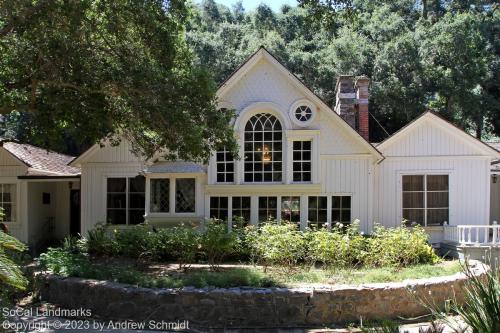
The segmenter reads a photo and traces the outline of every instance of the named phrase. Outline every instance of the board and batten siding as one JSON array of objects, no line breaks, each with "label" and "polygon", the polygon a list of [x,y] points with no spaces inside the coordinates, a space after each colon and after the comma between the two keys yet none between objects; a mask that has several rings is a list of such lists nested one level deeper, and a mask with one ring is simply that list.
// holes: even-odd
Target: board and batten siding
[{"label": "board and batten siding", "polygon": [[320,180],[323,193],[330,195],[347,195],[351,196],[351,219],[359,219],[361,230],[368,233],[371,229],[372,216],[371,212],[372,206],[373,176],[373,161],[372,159],[353,156],[349,158],[335,157],[335,155],[321,155]]},{"label": "board and batten siding", "polygon": [[[382,144],[378,146],[385,158],[375,169],[374,220],[386,226],[396,226],[402,222],[402,175],[421,174],[449,174],[449,225],[467,224],[471,225],[489,224],[490,200],[490,167],[491,157],[478,148],[477,143],[459,130],[452,127],[436,116],[429,115],[417,120],[413,127],[404,129],[399,136],[391,138],[389,144]],[[433,241],[439,241],[439,235],[433,235]],[[440,227],[430,227],[435,233]]]}]

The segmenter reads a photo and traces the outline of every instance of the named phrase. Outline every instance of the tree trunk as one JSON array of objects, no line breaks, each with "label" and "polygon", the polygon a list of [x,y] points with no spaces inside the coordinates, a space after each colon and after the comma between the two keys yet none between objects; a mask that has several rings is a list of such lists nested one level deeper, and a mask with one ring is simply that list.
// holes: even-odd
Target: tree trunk
[{"label": "tree trunk", "polygon": [[427,0],[422,0],[422,17],[423,19],[427,19],[428,15]]}]

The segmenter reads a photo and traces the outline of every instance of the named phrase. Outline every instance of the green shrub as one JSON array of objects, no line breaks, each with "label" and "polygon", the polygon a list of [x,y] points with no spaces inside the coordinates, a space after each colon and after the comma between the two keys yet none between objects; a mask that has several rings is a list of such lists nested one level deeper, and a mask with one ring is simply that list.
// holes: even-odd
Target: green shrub
[{"label": "green shrub", "polygon": [[118,254],[119,250],[118,245],[114,238],[110,233],[106,226],[107,225],[98,224],[95,228],[87,232],[87,237],[83,239],[82,244],[82,250],[90,254],[99,255],[111,255]]},{"label": "green shrub", "polygon": [[127,257],[134,258],[139,258],[154,257],[155,254],[152,252],[154,237],[151,227],[146,224],[141,224],[128,228],[114,231],[114,236],[117,247],[118,253]]},{"label": "green shrub", "polygon": [[306,249],[306,238],[302,232],[298,231],[296,225],[292,224],[283,224],[279,225],[274,223],[268,223],[259,228],[249,228],[247,237],[252,253],[252,257],[258,262],[266,266],[273,264],[288,267],[293,267],[300,261],[304,260]]},{"label": "green shrub", "polygon": [[344,267],[349,266],[354,266],[362,261],[366,255],[366,238],[359,231],[359,221],[355,221],[349,226],[338,225],[334,226],[330,232],[325,229],[314,231],[307,232],[307,260],[313,264],[318,262],[330,266]]},{"label": "green shrub", "polygon": [[366,265],[382,267],[385,266],[397,266],[402,267],[422,263],[436,263],[440,260],[432,248],[428,243],[428,236],[421,226],[410,228],[403,226],[395,228],[385,228],[379,225],[375,225],[374,232],[367,242],[367,252],[364,261]]},{"label": "green shrub", "polygon": [[211,266],[215,266],[221,263],[224,258],[236,252],[239,245],[239,239],[236,233],[232,232],[228,232],[227,225],[223,220],[212,219],[207,222],[206,227],[200,238],[200,249],[206,259]]},{"label": "green shrub", "polygon": [[66,248],[49,248],[47,251],[39,256],[38,261],[42,269],[48,270],[55,274],[60,275],[65,277],[72,276],[77,276],[77,273],[81,268],[86,266],[87,259],[83,254],[70,251]]},{"label": "green shrub", "polygon": [[158,230],[153,236],[152,251],[156,259],[163,260],[174,260],[178,263],[180,268],[184,268],[187,264],[195,262],[197,253],[200,245],[200,236],[193,228],[184,226],[179,226],[171,228]]},{"label": "green shrub", "polygon": [[348,245],[347,236],[337,231],[330,232],[326,230],[321,230],[317,231],[309,232],[307,236],[308,245],[307,258],[311,263],[322,263],[326,265],[339,266],[345,266],[349,263],[347,259],[349,250]]}]

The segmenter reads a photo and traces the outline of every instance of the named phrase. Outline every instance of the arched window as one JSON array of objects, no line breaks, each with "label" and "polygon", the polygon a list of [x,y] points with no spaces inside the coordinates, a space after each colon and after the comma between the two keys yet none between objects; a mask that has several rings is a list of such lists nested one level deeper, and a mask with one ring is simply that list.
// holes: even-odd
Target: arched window
[{"label": "arched window", "polygon": [[244,142],[244,148],[245,152],[244,157],[244,178],[245,182],[282,182],[282,127],[280,122],[275,116],[265,113],[260,113],[251,117],[248,121],[245,127]]}]

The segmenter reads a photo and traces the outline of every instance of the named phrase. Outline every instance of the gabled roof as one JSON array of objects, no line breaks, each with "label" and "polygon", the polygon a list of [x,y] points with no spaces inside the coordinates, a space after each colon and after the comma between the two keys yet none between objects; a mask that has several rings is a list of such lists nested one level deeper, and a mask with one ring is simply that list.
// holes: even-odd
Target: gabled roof
[{"label": "gabled roof", "polygon": [[28,167],[28,176],[75,176],[80,174],[80,169],[75,167],[67,166],[75,158],[73,157],[27,144],[23,144],[12,141],[0,141],[0,146],[4,148],[9,153],[23,164]]},{"label": "gabled roof", "polygon": [[456,126],[432,111],[427,111],[412,121],[382,142],[376,146],[378,149],[383,152],[414,128],[418,126],[422,123],[428,120],[432,121],[432,123],[451,131],[465,141],[483,155],[490,156],[493,158],[500,158],[500,151],[485,143],[466,132],[462,129]]},{"label": "gabled roof", "polygon": [[284,75],[289,78],[291,83],[305,95],[311,101],[319,105],[323,109],[327,110],[331,115],[339,120],[339,124],[349,133],[357,138],[361,144],[365,147],[374,155],[380,159],[384,159],[381,153],[355,130],[341,117],[333,110],[317,95],[304,84],[297,76],[292,73],[273,55],[263,46],[262,46],[253,54],[228,77],[219,87],[217,91],[217,96],[221,97],[230,90],[232,86],[248,73],[260,60],[264,59],[273,65]]}]

